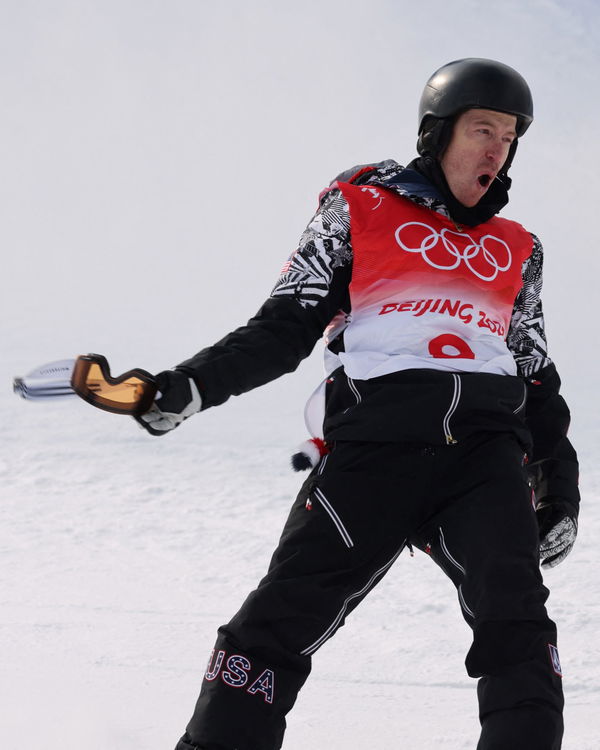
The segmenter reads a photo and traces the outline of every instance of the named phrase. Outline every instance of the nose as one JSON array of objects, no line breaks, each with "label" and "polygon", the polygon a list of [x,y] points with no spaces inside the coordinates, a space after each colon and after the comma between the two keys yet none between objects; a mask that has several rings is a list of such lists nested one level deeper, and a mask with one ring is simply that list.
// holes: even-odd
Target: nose
[{"label": "nose", "polygon": [[505,142],[498,138],[489,143],[486,152],[486,156],[491,162],[499,164],[503,163],[508,153],[509,147]]}]

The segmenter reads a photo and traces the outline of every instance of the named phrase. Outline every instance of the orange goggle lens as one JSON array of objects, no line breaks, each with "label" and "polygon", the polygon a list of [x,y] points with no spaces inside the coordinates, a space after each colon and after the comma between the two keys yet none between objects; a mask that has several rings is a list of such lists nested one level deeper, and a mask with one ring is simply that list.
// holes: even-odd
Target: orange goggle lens
[{"label": "orange goggle lens", "polygon": [[117,377],[113,377],[110,372],[107,360],[101,355],[91,354],[77,357],[71,381],[72,387],[78,395],[89,403],[101,409],[115,413],[137,416],[146,412],[151,406],[157,391],[156,385],[152,375],[144,370],[137,368],[129,371]]}]

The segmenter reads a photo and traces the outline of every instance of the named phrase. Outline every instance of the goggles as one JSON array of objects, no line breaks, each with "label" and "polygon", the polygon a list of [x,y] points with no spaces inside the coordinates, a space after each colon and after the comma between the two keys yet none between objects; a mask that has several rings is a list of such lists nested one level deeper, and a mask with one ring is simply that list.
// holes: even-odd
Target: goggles
[{"label": "goggles", "polygon": [[151,407],[157,392],[156,380],[150,373],[140,368],[130,370],[116,377],[111,376],[108,362],[104,356],[97,354],[80,355],[75,361],[70,383],[74,392],[87,402],[103,410],[118,414],[138,416],[146,412]]}]

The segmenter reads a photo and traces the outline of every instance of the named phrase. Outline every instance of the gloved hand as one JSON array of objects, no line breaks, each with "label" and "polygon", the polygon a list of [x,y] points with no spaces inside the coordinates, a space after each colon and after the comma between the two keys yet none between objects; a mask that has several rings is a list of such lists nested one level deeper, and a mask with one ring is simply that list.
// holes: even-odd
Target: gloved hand
[{"label": "gloved hand", "polygon": [[558,498],[552,497],[547,497],[537,505],[536,510],[539,528],[540,548],[540,556],[542,568],[552,568],[559,564],[569,553],[573,547],[576,539],[578,527],[577,520],[577,514],[570,504]]},{"label": "gloved hand", "polygon": [[157,436],[163,435],[174,429],[191,415],[199,411],[202,403],[200,394],[194,380],[185,373],[177,370],[168,370],[160,373],[155,377],[158,389],[157,397],[149,410],[144,414],[136,418],[140,425],[152,435]]}]

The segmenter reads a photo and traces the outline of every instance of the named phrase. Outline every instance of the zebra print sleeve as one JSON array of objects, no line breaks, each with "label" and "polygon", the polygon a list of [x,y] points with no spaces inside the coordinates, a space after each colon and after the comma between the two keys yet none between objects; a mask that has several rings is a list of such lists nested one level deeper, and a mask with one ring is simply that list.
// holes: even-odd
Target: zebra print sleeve
[{"label": "zebra print sleeve", "polygon": [[507,341],[508,346],[516,361],[519,374],[523,377],[529,377],[547,365],[551,364],[551,360],[548,356],[541,299],[543,260],[543,250],[541,241],[533,234],[533,249],[531,255],[524,263],[522,269],[523,285],[515,301]]},{"label": "zebra print sleeve", "polygon": [[349,287],[352,255],[349,240],[349,220],[348,207],[339,190],[333,189],[325,195],[317,212],[303,234],[298,248],[287,261],[270,296],[248,323],[232,331],[211,347],[207,347],[183,362],[177,368],[194,378],[201,392],[203,409],[223,403],[231,396],[244,393],[295,369],[303,358],[308,356],[327,327],[340,311],[349,308]]},{"label": "zebra print sleeve", "polygon": [[[333,189],[325,195],[317,212],[308,225],[301,237],[299,245],[286,262],[271,293],[271,297],[286,297],[294,300],[303,307],[316,307],[330,294],[337,275],[346,278],[352,260],[352,252],[350,240],[350,221],[348,204],[338,189]],[[335,273],[339,269],[343,269],[345,273]]]}]

